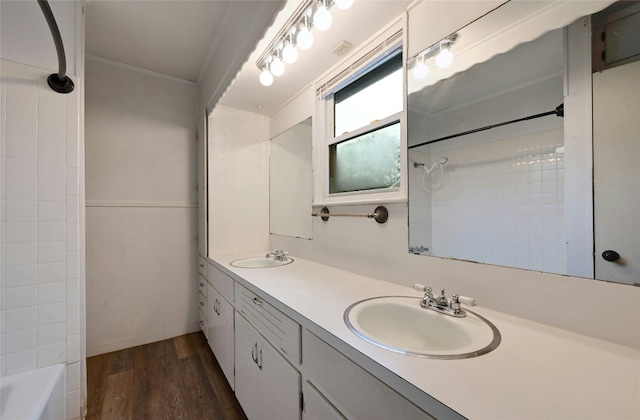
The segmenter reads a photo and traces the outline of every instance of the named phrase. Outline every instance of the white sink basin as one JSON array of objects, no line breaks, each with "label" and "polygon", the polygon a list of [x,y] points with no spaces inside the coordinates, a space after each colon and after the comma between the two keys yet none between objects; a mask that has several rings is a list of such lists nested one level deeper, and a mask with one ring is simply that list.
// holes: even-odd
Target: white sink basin
[{"label": "white sink basin", "polygon": [[400,353],[428,358],[457,359],[473,357],[490,352],[497,347],[501,339],[500,334],[496,327],[483,317],[467,310],[467,317],[457,318],[438,313],[432,310],[420,308],[419,299],[414,297],[396,297],[390,296],[363,300],[352,305],[345,311],[344,318],[346,324],[356,335],[371,343],[383,348]]},{"label": "white sink basin", "polygon": [[277,267],[289,264],[295,261],[291,258],[287,257],[284,261],[280,261],[265,257],[264,255],[260,257],[252,257],[240,259],[231,262],[230,265],[235,267],[242,268],[266,268]]}]

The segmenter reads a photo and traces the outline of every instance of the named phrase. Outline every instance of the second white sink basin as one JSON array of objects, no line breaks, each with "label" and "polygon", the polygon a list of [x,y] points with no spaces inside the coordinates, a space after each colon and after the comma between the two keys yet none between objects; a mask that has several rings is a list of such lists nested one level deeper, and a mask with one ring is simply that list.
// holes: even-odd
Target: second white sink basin
[{"label": "second white sink basin", "polygon": [[371,343],[389,350],[405,354],[430,358],[457,359],[473,357],[487,353],[497,347],[501,339],[499,332],[496,327],[484,318],[468,310],[465,318],[456,318],[419,307],[420,298],[410,297],[396,297],[390,296],[363,300],[352,305],[345,311],[344,318],[346,324],[355,334]]},{"label": "second white sink basin", "polygon": [[235,267],[242,268],[264,268],[277,267],[289,264],[293,262],[294,260],[288,257],[283,261],[276,260],[272,258],[262,257],[252,257],[240,259],[231,262],[230,265]]}]

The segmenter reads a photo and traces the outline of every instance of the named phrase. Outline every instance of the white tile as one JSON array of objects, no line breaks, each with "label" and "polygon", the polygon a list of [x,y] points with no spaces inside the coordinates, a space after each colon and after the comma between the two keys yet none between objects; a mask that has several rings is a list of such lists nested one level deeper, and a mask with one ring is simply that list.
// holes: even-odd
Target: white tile
[{"label": "white tile", "polygon": [[24,137],[13,135],[7,135],[6,140],[6,155],[12,157],[32,158],[33,159],[37,158],[38,149],[37,138],[35,137]]},{"label": "white tile", "polygon": [[6,354],[6,335],[3,331],[1,334],[0,332],[0,354],[2,355]]},{"label": "white tile", "polygon": [[79,223],[79,196],[75,195],[67,195],[67,222],[72,223]]},{"label": "white tile", "polygon": [[79,223],[66,223],[67,235],[66,233],[67,250],[79,250]]},{"label": "white tile", "polygon": [[37,321],[38,325],[46,325],[59,322],[66,322],[66,306],[65,302],[59,302],[57,303],[39,305],[37,309]]},{"label": "white tile", "polygon": [[62,302],[66,302],[67,285],[66,282],[57,282],[55,283],[45,283],[37,285],[38,296],[37,301],[39,305],[51,303]]},{"label": "white tile", "polygon": [[47,242],[45,243],[38,243],[37,248],[37,263],[44,263],[59,262],[66,261],[66,242]]},{"label": "white tile", "polygon": [[73,334],[67,336],[67,363],[74,363],[79,361],[80,347],[79,334]]},{"label": "white tile", "polygon": [[79,306],[79,278],[69,278],[66,283],[66,301],[68,307],[75,306]]},{"label": "white tile", "polygon": [[64,343],[67,337],[66,330],[66,322],[58,323],[47,325],[37,327],[37,343],[38,347],[48,346],[55,344]]},{"label": "white tile", "polygon": [[5,264],[8,266],[14,265],[18,265],[33,264],[37,262],[38,254],[37,255],[38,249],[37,244],[33,243],[28,244],[6,244],[6,255]]},{"label": "white tile", "polygon": [[37,307],[30,307],[21,309],[9,310],[4,311],[5,315],[5,327],[7,332],[36,327],[37,325]]},{"label": "white tile", "polygon": [[3,377],[7,375],[6,372],[6,358],[4,354],[0,356],[0,377]]},{"label": "white tile", "polygon": [[37,365],[37,349],[27,350],[27,351],[9,354],[5,356],[6,361],[5,374],[7,375],[11,375],[20,373],[36,369]]},{"label": "white tile", "polygon": [[37,179],[6,179],[6,200],[21,201],[34,201],[37,199],[38,191]]},{"label": "white tile", "polygon": [[7,113],[6,118],[6,132],[7,136],[15,136],[33,138],[37,138],[37,118],[20,115],[16,115]]},{"label": "white tile", "polygon": [[67,194],[74,195],[79,195],[79,168],[76,166],[67,166]]},{"label": "white tile", "polygon": [[70,279],[75,278],[79,278],[79,261],[80,255],[79,251],[67,251],[67,278]]},{"label": "white tile", "polygon": [[73,166],[79,166],[79,140],[77,135],[69,135],[67,138],[67,158],[66,160],[68,165]]},{"label": "white tile", "polygon": [[54,161],[46,160],[38,160],[37,169],[37,176],[39,180],[58,181],[62,181],[66,182],[66,166],[65,162]]},{"label": "white tile", "polygon": [[66,181],[49,181],[39,180],[38,183],[37,199],[44,201],[61,201],[66,199]]},{"label": "white tile", "polygon": [[67,99],[66,95],[44,95],[39,95],[38,107],[39,105],[39,117],[42,118],[54,119],[58,121],[62,121],[66,123],[66,101]]},{"label": "white tile", "polygon": [[6,159],[6,179],[37,179],[37,173],[38,163],[36,159],[30,158],[8,157]]},{"label": "white tile", "polygon": [[80,312],[79,306],[72,306],[67,308],[67,335],[79,333],[79,310]]},{"label": "white tile", "polygon": [[7,244],[34,243],[38,241],[37,222],[10,222],[5,224],[5,240]]},{"label": "white tile", "polygon": [[82,419],[80,396],[80,390],[77,390],[68,392],[67,399],[67,419],[71,420]]},{"label": "white tile", "polygon": [[6,92],[6,113],[19,116],[36,117],[38,116],[38,97],[37,92],[35,89],[27,95],[26,92]]},{"label": "white tile", "polygon": [[38,211],[37,213],[38,206],[36,201],[6,201],[5,206],[5,217],[6,222],[34,222],[38,220]]},{"label": "white tile", "polygon": [[35,328],[26,329],[13,331],[6,333],[6,343],[5,347],[6,353],[24,352],[24,351],[36,349],[38,344],[37,341],[37,329]]},{"label": "white tile", "polygon": [[37,221],[66,221],[66,201],[45,201],[37,203]]},{"label": "white tile", "polygon": [[37,305],[37,287],[33,285],[29,286],[24,286],[4,289],[5,301],[6,310],[18,309],[31,307]]},{"label": "white tile", "polygon": [[58,343],[50,346],[38,347],[37,352],[37,367],[40,368],[50,366],[57,364],[66,362],[66,343]]},{"label": "white tile", "polygon": [[66,162],[66,143],[61,141],[48,141],[40,139],[38,142],[38,155],[39,159],[43,159],[61,162]]},{"label": "white tile", "polygon": [[38,139],[39,143],[44,142],[52,142],[60,144],[65,153],[65,161],[66,159],[66,139],[67,135],[66,128],[66,119],[40,118],[38,122]]},{"label": "white tile", "polygon": [[6,279],[6,287],[15,287],[22,286],[33,285],[37,283],[38,274],[37,265],[33,264],[31,265],[8,266],[5,273]]},{"label": "white tile", "polygon": [[38,284],[63,282],[67,279],[66,270],[66,262],[55,262],[53,263],[43,263],[37,265],[37,280]]},{"label": "white tile", "polygon": [[66,222],[61,221],[59,222],[37,222],[37,236],[39,242],[62,242],[67,240],[66,233],[67,235],[67,226]]},{"label": "white tile", "polygon": [[69,392],[72,392],[80,389],[81,376],[80,371],[80,362],[72,363],[67,365],[67,388]]}]

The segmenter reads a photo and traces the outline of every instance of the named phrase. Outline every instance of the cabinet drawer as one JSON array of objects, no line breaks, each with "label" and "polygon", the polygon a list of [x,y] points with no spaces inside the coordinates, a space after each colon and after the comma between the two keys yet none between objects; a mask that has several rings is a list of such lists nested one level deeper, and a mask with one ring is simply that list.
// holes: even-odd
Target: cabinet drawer
[{"label": "cabinet drawer", "polygon": [[208,278],[207,273],[207,266],[208,264],[205,258],[199,256],[198,265],[199,272],[205,279]]},{"label": "cabinet drawer", "polygon": [[199,309],[198,314],[198,319],[200,327],[206,337],[208,338],[209,331],[208,330],[208,322],[206,317],[204,313],[206,311],[202,309]]},{"label": "cabinet drawer", "polygon": [[233,303],[234,299],[234,285],[235,281],[229,276],[210,263],[208,272],[209,276],[208,278],[210,282],[222,295],[225,298],[230,302]]},{"label": "cabinet drawer", "polygon": [[263,336],[272,343],[277,350],[281,352],[292,363],[299,365],[301,360],[300,343],[300,326],[281,312],[246,288],[237,283],[235,291],[235,306],[238,311],[244,315]]},{"label": "cabinet drawer", "polygon": [[205,314],[206,314],[207,308],[207,300],[203,295],[199,293],[198,296],[198,309]]},{"label": "cabinet drawer", "polygon": [[199,292],[203,295],[205,299],[208,299],[208,294],[207,281],[202,275],[198,275],[198,282]]},{"label": "cabinet drawer", "polygon": [[304,329],[303,334],[303,355],[305,368],[313,384],[331,404],[347,418],[378,419],[434,419],[415,405],[333,348],[313,334]]}]

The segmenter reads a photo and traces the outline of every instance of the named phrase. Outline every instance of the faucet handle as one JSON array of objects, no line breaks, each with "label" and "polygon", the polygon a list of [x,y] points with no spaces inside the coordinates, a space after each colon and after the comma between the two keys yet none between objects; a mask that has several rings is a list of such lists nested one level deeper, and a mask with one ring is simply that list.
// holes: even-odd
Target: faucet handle
[{"label": "faucet handle", "polygon": [[458,296],[458,301],[468,306],[475,306],[477,305],[477,301],[474,299],[470,297],[462,296]]},{"label": "faucet handle", "polygon": [[428,287],[418,283],[417,283],[412,286],[415,290],[423,292],[428,296],[432,296],[432,291],[431,287]]}]

